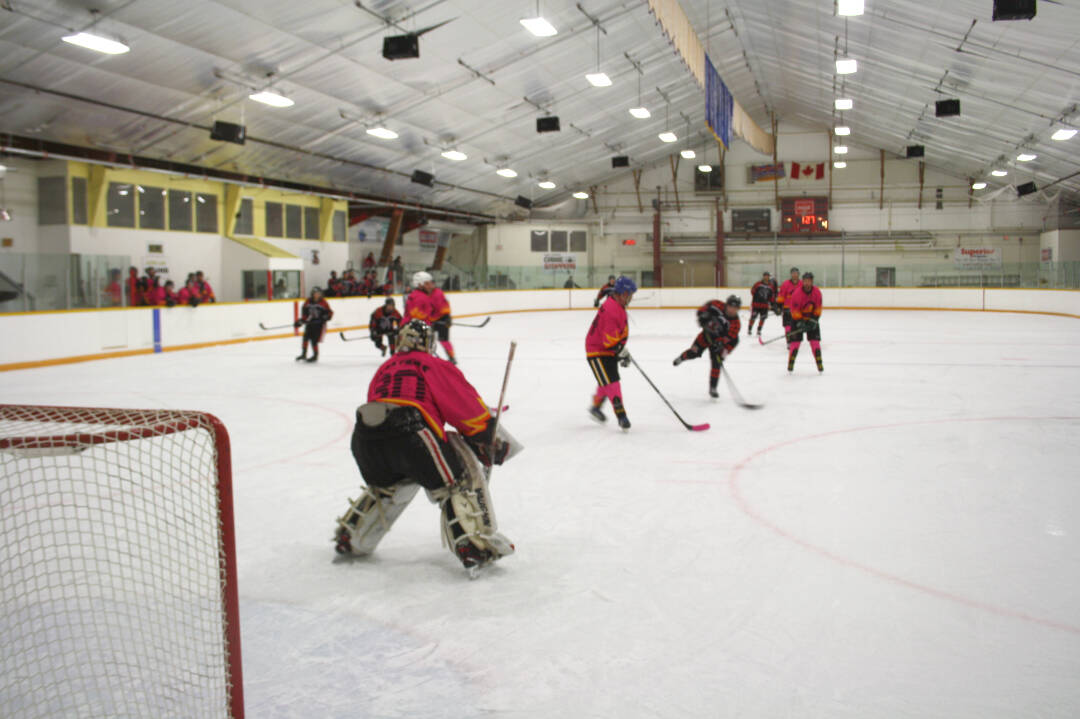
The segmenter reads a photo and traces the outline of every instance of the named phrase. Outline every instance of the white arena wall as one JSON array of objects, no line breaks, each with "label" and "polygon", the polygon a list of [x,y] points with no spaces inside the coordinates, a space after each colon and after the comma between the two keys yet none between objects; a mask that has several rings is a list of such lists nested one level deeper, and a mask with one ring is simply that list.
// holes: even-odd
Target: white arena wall
[{"label": "white arena wall", "polygon": [[[212,304],[193,308],[127,308],[0,314],[0,328],[6,341],[0,346],[0,371],[156,352],[191,349],[204,346],[292,336],[292,328],[264,331],[258,326],[290,325],[301,303],[291,300],[269,302]],[[832,309],[911,309],[1026,312],[1066,315],[1080,319],[1080,290],[1062,290],[893,288],[824,288],[823,293],[826,312]],[[591,311],[595,289],[573,290],[520,290],[448,293],[455,318],[512,312],[578,309]],[[700,287],[639,290],[632,308],[695,308],[710,299],[739,293],[747,307],[750,301],[746,289]],[[377,298],[330,299],[335,314],[327,333],[365,328],[371,312],[384,300]],[[155,344],[155,313],[159,328]]]}]

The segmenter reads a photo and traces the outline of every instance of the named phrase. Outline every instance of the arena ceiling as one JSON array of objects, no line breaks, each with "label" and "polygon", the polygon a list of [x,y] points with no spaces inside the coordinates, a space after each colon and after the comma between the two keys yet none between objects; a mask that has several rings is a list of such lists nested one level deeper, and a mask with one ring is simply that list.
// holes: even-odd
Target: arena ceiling
[{"label": "arena ceiling", "polygon": [[[708,144],[702,94],[643,0],[542,0],[539,10],[559,31],[554,37],[534,38],[518,21],[536,14],[536,0],[188,0],[7,0],[0,5],[0,132],[21,138],[46,140],[365,193],[376,197],[493,215],[509,214],[519,194],[543,206],[629,171],[611,168],[612,155],[629,155],[633,168],[655,163],[688,144],[700,153]],[[991,185],[978,194],[1016,195],[1000,189],[1034,180],[1044,198],[1062,190],[1080,194],[1080,136],[1061,143],[1050,139],[1053,131],[1080,123],[1080,8],[1074,3],[1040,1],[1035,21],[991,22],[992,0],[867,0],[863,16],[838,17],[833,0],[680,0],[735,99],[767,130],[772,113],[825,131],[842,121],[853,129],[846,144],[901,153],[907,145],[924,145],[927,163],[962,178],[986,179]],[[124,55],[105,55],[61,42],[61,37],[86,29],[120,39],[132,49]],[[440,26],[420,36],[420,58],[389,61],[382,57],[383,37]],[[216,119],[246,125],[248,140],[244,146],[209,139],[208,129]],[[270,88],[296,103],[276,109],[247,99],[252,92]],[[960,98],[960,117],[936,118],[935,100]],[[560,117],[561,132],[537,134],[535,120],[549,113]],[[845,54],[858,60],[857,74],[837,76],[834,61]],[[583,75],[598,68],[612,78],[612,87],[592,88]],[[433,189],[409,181],[414,169],[435,175]],[[380,125],[399,134],[395,140],[378,139],[365,131]],[[627,110],[639,104],[639,88],[650,119],[634,119]],[[852,97],[855,108],[840,115],[833,103],[840,96]],[[663,144],[656,136],[668,126],[680,137],[675,145]],[[440,154],[456,148],[469,158],[455,163]],[[512,179],[495,174],[502,166],[519,173]],[[545,177],[558,185],[549,191],[536,186]],[[1028,163],[1015,160],[1023,152],[1038,156]]]}]

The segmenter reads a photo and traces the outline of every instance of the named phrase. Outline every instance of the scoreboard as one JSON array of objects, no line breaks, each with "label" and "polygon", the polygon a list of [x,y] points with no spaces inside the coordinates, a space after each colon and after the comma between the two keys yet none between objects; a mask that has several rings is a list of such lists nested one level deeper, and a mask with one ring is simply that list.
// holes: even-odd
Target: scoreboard
[{"label": "scoreboard", "polygon": [[806,234],[828,232],[829,225],[828,218],[828,197],[802,197],[794,198],[782,198],[781,207],[781,232],[790,233]]}]

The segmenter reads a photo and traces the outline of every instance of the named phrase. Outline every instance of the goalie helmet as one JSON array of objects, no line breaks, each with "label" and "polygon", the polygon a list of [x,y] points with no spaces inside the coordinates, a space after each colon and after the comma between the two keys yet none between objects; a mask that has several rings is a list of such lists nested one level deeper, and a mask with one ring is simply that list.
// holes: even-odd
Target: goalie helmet
[{"label": "goalie helmet", "polygon": [[396,353],[415,351],[431,352],[433,337],[431,327],[422,321],[414,319],[401,328],[398,334]]},{"label": "goalie helmet", "polygon": [[726,303],[727,306],[735,307],[736,309],[741,308],[741,298],[736,295],[732,294],[727,298]]},{"label": "goalie helmet", "polygon": [[421,288],[425,283],[434,281],[431,274],[425,271],[417,271],[412,277],[412,281],[411,283],[413,288]]}]

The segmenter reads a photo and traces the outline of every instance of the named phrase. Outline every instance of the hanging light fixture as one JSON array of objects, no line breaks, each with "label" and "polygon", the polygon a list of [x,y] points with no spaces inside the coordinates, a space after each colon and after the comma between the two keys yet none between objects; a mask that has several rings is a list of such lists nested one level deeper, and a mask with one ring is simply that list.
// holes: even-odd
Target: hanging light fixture
[{"label": "hanging light fixture", "polygon": [[686,136],[687,140],[687,147],[680,152],[681,157],[685,159],[694,159],[696,155],[695,151],[689,146],[690,136],[690,122],[688,117],[686,118],[687,130]]},{"label": "hanging light fixture", "polygon": [[441,154],[441,156],[452,161],[458,162],[466,160],[468,156],[465,153],[453,148],[445,150]]},{"label": "hanging light fixture", "polygon": [[1029,162],[1035,160],[1037,157],[1037,155],[1033,153],[1020,153],[1016,159],[1019,162]]},{"label": "hanging light fixture", "polygon": [[1008,171],[1001,169],[996,169],[991,171],[991,175],[998,177],[1004,177],[1008,175]]},{"label": "hanging light fixture", "polygon": [[659,139],[663,142],[668,143],[676,142],[678,139],[677,135],[669,129],[670,125],[670,101],[666,107],[665,130],[658,134]]},{"label": "hanging light fixture", "polygon": [[61,38],[64,42],[105,54],[114,55],[126,53],[130,51],[130,47],[123,43],[113,39],[87,32],[79,32],[72,35],[68,35]]},{"label": "hanging light fixture", "polygon": [[972,183],[971,188],[973,190],[981,190],[987,188],[987,183],[983,181]]},{"label": "hanging light fixture", "polygon": [[837,0],[837,15],[842,16],[858,16],[864,14],[864,0]]},{"label": "hanging light fixture", "polygon": [[853,107],[853,100],[849,98],[836,98],[834,105],[835,109],[840,111],[851,110]]},{"label": "hanging light fixture", "polygon": [[521,25],[533,35],[539,37],[549,37],[557,34],[557,29],[546,19],[542,15],[540,11],[540,2],[537,0],[536,5],[536,16],[531,18],[524,18],[519,21]]},{"label": "hanging light fixture", "polygon": [[506,178],[513,178],[517,177],[518,173],[514,170],[510,168],[506,167],[502,167],[496,170],[496,174]]},{"label": "hanging light fixture", "polygon": [[641,73],[638,71],[638,101],[637,106],[629,109],[629,113],[634,117],[638,119],[648,119],[651,115],[650,111],[644,106],[641,100]]},{"label": "hanging light fixture", "polygon": [[267,89],[256,93],[250,94],[249,99],[274,107],[281,108],[291,107],[295,104],[294,101],[276,92],[271,89]]},{"label": "hanging light fixture", "polygon": [[538,186],[543,189],[549,190],[557,187],[556,183],[548,179],[545,179],[538,182]]},{"label": "hanging light fixture", "polygon": [[586,78],[590,84],[596,87],[607,87],[612,85],[611,79],[604,73],[600,71],[600,29],[598,25],[597,30],[597,54],[596,73],[586,73]]},{"label": "hanging light fixture", "polygon": [[839,125],[834,128],[834,134],[838,136],[847,136],[851,134],[851,130],[849,126]]},{"label": "hanging light fixture", "polygon": [[378,126],[366,129],[366,133],[380,139],[389,140],[396,139],[399,137],[398,133],[387,128],[379,124]]},{"label": "hanging light fixture", "polygon": [[845,145],[838,145],[834,147],[834,153],[842,155],[842,154],[846,154],[849,152],[849,148]]},{"label": "hanging light fixture", "polygon": [[586,192],[582,191],[577,191],[573,193],[573,197],[577,199],[588,199],[590,195]]},{"label": "hanging light fixture", "polygon": [[1065,141],[1074,137],[1077,133],[1077,129],[1063,127],[1057,130],[1052,134],[1051,139],[1055,141]]}]

